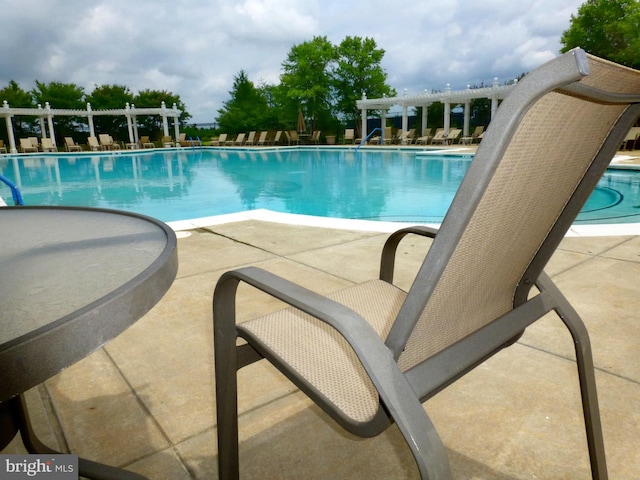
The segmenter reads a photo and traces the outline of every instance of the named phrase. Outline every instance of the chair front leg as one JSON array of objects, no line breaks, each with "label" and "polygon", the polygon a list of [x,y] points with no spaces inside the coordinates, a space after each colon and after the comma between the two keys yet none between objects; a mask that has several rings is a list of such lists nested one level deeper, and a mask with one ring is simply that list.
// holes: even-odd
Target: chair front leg
[{"label": "chair front leg", "polygon": [[218,447],[218,474],[220,480],[233,480],[239,478],[238,416],[237,397],[237,358],[236,343],[237,335],[235,325],[235,296],[239,280],[229,277],[225,280],[221,279],[217,284],[213,299],[214,347],[216,407]]}]

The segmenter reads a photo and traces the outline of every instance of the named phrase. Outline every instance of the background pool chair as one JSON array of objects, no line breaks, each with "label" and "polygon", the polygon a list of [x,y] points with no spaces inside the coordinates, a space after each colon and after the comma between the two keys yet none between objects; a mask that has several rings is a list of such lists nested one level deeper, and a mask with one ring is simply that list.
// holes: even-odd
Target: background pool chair
[{"label": "background pool chair", "polygon": [[155,144],[152,142],[150,140],[149,136],[141,136],[140,139],[140,144],[143,149],[150,148],[155,148]]},{"label": "background pool chair", "polygon": [[225,144],[227,140],[227,134],[225,133],[221,133],[218,137],[211,140],[210,145],[214,146],[218,146],[225,145]]},{"label": "background pool chair", "polygon": [[632,127],[627,134],[621,144],[620,150],[631,150],[635,149],[636,140],[640,137],[640,127]]},{"label": "background pool chair", "polygon": [[176,146],[176,144],[171,136],[163,136],[161,142],[163,147],[166,148],[171,148],[175,146]]},{"label": "background pool chair", "polygon": [[258,146],[262,146],[266,145],[268,141],[267,138],[268,131],[261,131],[259,135],[258,139],[256,143]]},{"label": "background pool chair", "polygon": [[22,153],[33,152],[38,152],[38,147],[33,145],[31,139],[29,138],[20,138],[20,149]]},{"label": "background pool chair", "polygon": [[98,140],[95,136],[89,136],[87,139],[87,144],[89,148],[90,151],[98,151],[102,150],[102,146],[100,144]]},{"label": "background pool chair", "polygon": [[[265,357],[347,431],[365,437],[376,436],[395,421],[415,460],[422,478],[451,479],[451,474],[446,450],[422,403],[495,354],[515,342],[527,327],[553,311],[568,328],[574,344],[588,448],[594,480],[608,478],[592,357],[587,330],[576,311],[543,270],[640,113],[640,73],[588,55],[577,48],[545,64],[523,78],[502,103],[486,133],[439,230],[416,226],[392,234],[383,248],[379,277],[324,297],[255,266],[223,273],[214,290],[213,308],[219,479],[238,477],[237,370]],[[404,236],[421,235],[434,238],[408,293],[393,285],[395,251]],[[241,282],[252,286],[292,306],[236,325],[236,290]],[[537,472],[542,476],[561,476],[561,471]],[[560,402],[573,402],[553,392]],[[236,344],[238,336],[248,343]]]},{"label": "background pool chair", "polygon": [[275,134],[272,140],[271,139],[271,144],[275,145],[279,145],[282,141],[282,135],[283,131],[278,130]]},{"label": "background pool chair", "polygon": [[234,141],[233,142],[233,146],[242,146],[244,143],[246,135],[245,133],[238,133]]},{"label": "background pool chair", "polygon": [[82,149],[81,145],[75,143],[74,139],[71,137],[65,137],[65,147],[68,152],[77,151],[82,151]]},{"label": "background pool chair", "polygon": [[427,128],[421,136],[416,139],[415,143],[418,144],[428,144],[432,137],[432,133],[433,129]]},{"label": "background pool chair", "polygon": [[244,143],[244,145],[249,146],[253,146],[255,142],[255,139],[256,131],[250,131]]},{"label": "background pool chair", "polygon": [[410,129],[406,132],[399,131],[395,139],[395,142],[399,144],[404,145],[406,144],[409,145],[413,143],[415,135],[415,129]]},{"label": "background pool chair", "polygon": [[293,144],[297,145],[299,144],[299,140],[298,133],[296,130],[292,130],[288,131],[285,131],[285,135],[289,146]]},{"label": "background pool chair", "polygon": [[467,136],[464,136],[460,138],[460,143],[463,144],[472,144],[480,141],[480,134],[481,136],[484,130],[484,126],[476,126],[474,130],[471,135]]},{"label": "background pool chair", "polygon": [[4,146],[4,141],[0,139],[0,153],[7,153],[7,149],[5,145]]},{"label": "background pool chair", "polygon": [[316,144],[316,145],[319,144],[321,132],[320,130],[315,130],[312,134],[310,138],[310,142]]},{"label": "background pool chair", "polygon": [[120,145],[116,142],[114,140],[111,135],[107,134],[99,134],[99,138],[100,146],[102,150],[113,150],[120,149]]},{"label": "background pool chair", "polygon": [[345,129],[344,135],[343,138],[343,144],[347,144],[348,143],[353,144],[355,140],[355,129]]},{"label": "background pool chair", "polygon": [[41,143],[42,151],[45,152],[56,152],[58,151],[57,146],[53,145],[53,140],[50,138],[42,138]]}]

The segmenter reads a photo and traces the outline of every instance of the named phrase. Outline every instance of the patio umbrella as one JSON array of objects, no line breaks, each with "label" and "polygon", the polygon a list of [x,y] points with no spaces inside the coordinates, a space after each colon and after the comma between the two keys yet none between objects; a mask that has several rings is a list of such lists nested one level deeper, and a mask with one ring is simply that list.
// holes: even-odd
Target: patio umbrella
[{"label": "patio umbrella", "polygon": [[306,127],[304,117],[302,111],[302,110],[299,111],[297,127],[298,132],[302,132],[306,130]]}]

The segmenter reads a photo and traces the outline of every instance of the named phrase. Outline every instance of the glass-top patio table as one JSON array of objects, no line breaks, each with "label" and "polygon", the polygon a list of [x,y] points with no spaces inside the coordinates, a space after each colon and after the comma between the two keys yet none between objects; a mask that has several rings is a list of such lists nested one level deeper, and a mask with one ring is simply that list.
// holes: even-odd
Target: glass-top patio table
[{"label": "glass-top patio table", "polygon": [[[83,358],[117,336],[151,309],[166,292],[174,280],[178,267],[176,238],[174,232],[165,224],[154,219],[125,212],[93,209],[54,207],[0,207],[0,366],[0,449],[4,448],[19,430],[26,448],[33,453],[56,453],[40,443],[31,430],[21,394]],[[91,478],[142,478],[135,474],[80,459],[81,475]]]}]

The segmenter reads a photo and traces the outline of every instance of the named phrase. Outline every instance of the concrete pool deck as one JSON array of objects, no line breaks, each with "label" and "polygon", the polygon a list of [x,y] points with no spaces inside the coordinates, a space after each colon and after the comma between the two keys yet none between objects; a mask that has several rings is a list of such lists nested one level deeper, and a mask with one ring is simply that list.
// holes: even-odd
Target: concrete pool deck
[{"label": "concrete pool deck", "polygon": [[[154,479],[217,479],[212,341],[211,298],[216,281],[223,272],[240,266],[257,265],[324,293],[376,276],[380,251],[387,234],[356,223],[351,230],[329,220],[323,227],[260,220],[249,216],[239,221],[177,226],[190,228],[178,240],[180,267],[175,283],[155,308],[113,342],[27,393],[38,434],[50,445],[95,460],[133,470]],[[455,479],[590,479],[588,458],[571,337],[558,319],[550,315],[527,330],[521,340],[424,404],[447,446]],[[566,237],[546,269],[581,314],[592,336],[610,479],[637,479],[640,467],[640,281],[640,236],[579,236]],[[378,438],[363,440],[345,433],[264,361],[243,369],[239,375],[241,477],[246,479],[335,478],[417,478],[417,471],[408,450],[394,426]],[[406,289],[429,242],[413,237],[402,242],[397,282]],[[240,320],[277,308],[276,302],[241,289]],[[17,438],[3,453],[20,453],[25,451]]]}]

